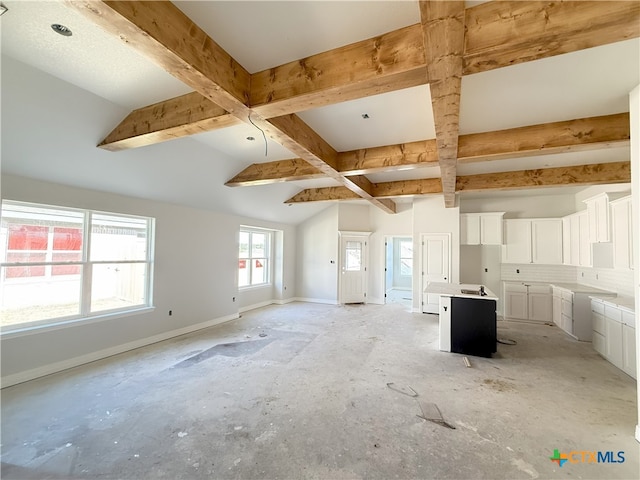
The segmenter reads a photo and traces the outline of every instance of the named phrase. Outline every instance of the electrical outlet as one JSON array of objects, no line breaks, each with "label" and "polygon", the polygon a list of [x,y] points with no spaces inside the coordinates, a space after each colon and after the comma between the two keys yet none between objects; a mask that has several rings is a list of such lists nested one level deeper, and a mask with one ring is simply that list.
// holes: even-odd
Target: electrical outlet
[{"label": "electrical outlet", "polygon": [[234,303],[236,299],[235,295],[233,298],[232,296],[232,300]]},{"label": "electrical outlet", "polygon": [[172,310],[169,310],[168,313],[169,316],[172,316]]},{"label": "electrical outlet", "polygon": [[518,269],[516,269],[516,273],[518,273],[519,275],[520,271],[519,269]]}]

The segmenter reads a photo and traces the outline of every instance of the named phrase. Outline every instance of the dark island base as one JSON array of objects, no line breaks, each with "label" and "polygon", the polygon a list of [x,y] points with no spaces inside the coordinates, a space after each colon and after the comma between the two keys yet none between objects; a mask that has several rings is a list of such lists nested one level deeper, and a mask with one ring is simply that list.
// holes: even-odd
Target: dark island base
[{"label": "dark island base", "polygon": [[478,300],[469,298],[451,297],[451,352],[484,357],[491,357],[497,350],[496,302],[492,300]]}]

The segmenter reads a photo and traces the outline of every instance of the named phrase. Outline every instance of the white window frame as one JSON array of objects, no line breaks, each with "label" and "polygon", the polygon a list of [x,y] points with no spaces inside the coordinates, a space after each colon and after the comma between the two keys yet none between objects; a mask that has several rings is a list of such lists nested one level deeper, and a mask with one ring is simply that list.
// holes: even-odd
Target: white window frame
[{"label": "white window frame", "polygon": [[[273,284],[272,268],[273,256],[274,230],[248,226],[241,226],[239,231],[238,240],[238,261],[243,260],[247,261],[246,267],[248,274],[248,285],[240,286],[239,269],[238,265],[238,290],[245,290],[270,286]],[[266,261],[266,266],[264,267],[266,271],[265,276],[265,282],[257,284],[252,284],[252,273],[251,264],[254,259],[262,259]],[[262,234],[266,236],[265,257],[252,257],[252,234]],[[248,233],[250,239],[247,257],[240,257],[240,233]]]},{"label": "white window frame", "polygon": [[[8,250],[8,243],[0,246],[0,281],[4,283],[5,267],[44,266],[46,270],[54,266],[80,266],[79,314],[62,316],[18,323],[1,327],[0,335],[9,334],[27,330],[55,327],[69,323],[88,322],[107,317],[120,317],[128,314],[146,311],[153,308],[153,290],[155,227],[155,219],[150,217],[102,211],[81,209],[63,206],[40,204],[8,200],[2,200],[2,210],[6,205],[58,210],[72,212],[83,216],[82,228],[83,238],[81,254],[81,260],[60,262],[47,261],[41,262],[6,262],[6,254]],[[142,260],[91,260],[90,256],[91,248],[91,221],[94,214],[145,220],[146,224],[146,258]],[[91,312],[92,273],[94,265],[108,265],[111,264],[145,264],[144,302],[140,304]],[[6,240],[8,242],[8,234]]]}]

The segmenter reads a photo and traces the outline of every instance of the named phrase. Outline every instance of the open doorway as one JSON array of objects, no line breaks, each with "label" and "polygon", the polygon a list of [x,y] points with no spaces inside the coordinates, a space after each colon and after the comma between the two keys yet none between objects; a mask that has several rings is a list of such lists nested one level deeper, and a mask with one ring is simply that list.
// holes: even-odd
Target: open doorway
[{"label": "open doorway", "polygon": [[410,308],[412,307],[412,289],[413,267],[413,241],[412,237],[392,236],[385,237],[385,303],[398,303]]}]

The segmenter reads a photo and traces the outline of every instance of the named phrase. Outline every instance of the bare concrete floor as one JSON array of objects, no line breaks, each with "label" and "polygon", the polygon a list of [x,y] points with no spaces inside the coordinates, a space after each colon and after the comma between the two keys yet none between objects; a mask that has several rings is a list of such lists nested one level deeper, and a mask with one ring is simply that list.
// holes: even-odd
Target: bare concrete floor
[{"label": "bare concrete floor", "polygon": [[[408,313],[401,305],[332,306],[298,303],[247,312],[240,320],[2,390],[2,478],[172,479],[229,478],[247,479],[436,478],[450,479],[583,478],[639,478],[639,446],[633,437],[636,419],[635,381],[599,357],[588,344],[574,341],[552,326],[499,322],[499,337],[517,340],[517,346],[500,345],[494,359],[469,357],[472,367],[466,369],[461,355],[438,352],[437,316]],[[624,463],[566,463],[561,467],[550,460],[556,448],[562,453],[581,451],[624,452]],[[421,404],[436,404],[444,418],[454,429],[419,418]]]}]

